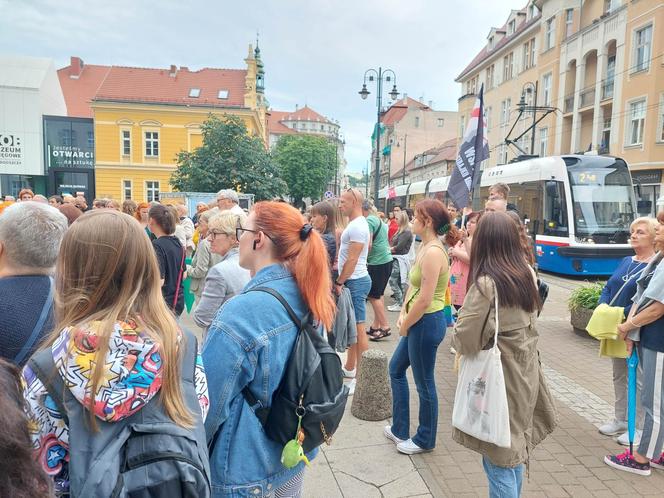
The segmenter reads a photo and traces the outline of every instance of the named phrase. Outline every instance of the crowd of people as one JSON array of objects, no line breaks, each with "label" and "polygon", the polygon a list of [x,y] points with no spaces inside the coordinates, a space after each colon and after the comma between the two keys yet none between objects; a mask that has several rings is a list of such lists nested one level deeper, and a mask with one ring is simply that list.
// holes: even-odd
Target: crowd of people
[{"label": "crowd of people", "polygon": [[[394,419],[383,431],[400,453],[412,455],[436,448],[439,406],[434,372],[438,349],[450,328],[456,361],[492,347],[494,336],[501,353],[509,411],[510,447],[501,447],[454,428],[455,441],[481,454],[491,496],[520,496],[525,466],[533,449],[555,428],[558,417],[539,362],[537,317],[543,305],[531,243],[522,220],[508,202],[509,188],[499,183],[491,189],[483,211],[461,210],[435,199],[420,200],[411,210],[397,206],[385,217],[356,189],[347,189],[337,200],[316,203],[304,214],[282,201],[262,201],[245,213],[234,190],[221,190],[212,205],[200,203],[190,218],[186,206],[99,199],[88,208],[84,195],[38,199],[29,189],[5,201],[0,218],[0,421],[13,430],[1,436],[0,451],[5,460],[0,478],[0,496],[86,495],[86,489],[102,496],[150,481],[169,496],[301,496],[305,464],[283,465],[283,446],[268,436],[257,411],[271,406],[300,330],[297,324],[308,316],[337,352],[346,352],[342,373],[351,396],[370,341],[392,340],[389,313],[398,313],[395,333],[400,337],[389,364]],[[601,299],[624,308],[627,319],[620,327],[629,349],[638,345],[642,367],[638,451],[606,457],[607,465],[642,474],[664,465],[659,421],[664,412],[661,402],[664,310],[664,266],[658,244],[664,244],[664,215],[660,221],[640,217],[632,225],[631,242],[637,256],[625,259],[607,285]],[[599,430],[607,435],[626,431],[626,370],[624,360],[615,360],[616,418]],[[203,330],[201,343],[181,325],[187,279],[195,300],[191,318]],[[407,369],[411,368],[419,403],[418,422],[412,431]],[[138,458],[158,440],[179,458],[168,460]],[[393,303],[385,306],[386,291],[391,291]],[[317,456],[314,447],[301,460]]]}]

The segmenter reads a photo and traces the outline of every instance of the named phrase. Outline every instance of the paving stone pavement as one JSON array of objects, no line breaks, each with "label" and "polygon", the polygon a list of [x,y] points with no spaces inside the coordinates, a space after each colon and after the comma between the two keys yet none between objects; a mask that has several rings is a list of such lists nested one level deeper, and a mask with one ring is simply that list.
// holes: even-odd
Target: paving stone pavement
[{"label": "paving stone pavement", "polygon": [[[560,413],[560,425],[531,455],[528,478],[524,480],[522,497],[612,497],[621,496],[664,497],[664,471],[654,469],[651,477],[638,476],[611,469],[603,463],[604,455],[624,451],[615,441],[598,433],[597,426],[612,417],[613,391],[610,360],[598,358],[598,343],[589,337],[575,334],[570,327],[566,301],[570,291],[581,282],[544,275],[544,279],[551,284],[550,294],[537,326],[540,333],[539,348],[545,372]],[[451,413],[456,385],[456,375],[452,370],[453,357],[450,353],[450,340],[447,336],[438,351],[436,375],[439,404],[437,447],[432,452],[409,457],[398,453],[393,444],[384,438],[381,430],[390,421],[370,422],[359,420],[351,415],[349,401],[345,417],[330,446],[324,447],[307,472],[305,479],[304,496],[308,498],[437,497],[485,497],[489,493],[479,456],[452,441]],[[390,357],[399,338],[395,330],[392,336],[378,343],[370,343],[370,347],[385,351]],[[411,421],[417,421],[417,399],[412,376],[409,376],[411,388]],[[184,326],[201,333],[185,313],[181,320]],[[394,329],[397,314],[388,313]]]}]

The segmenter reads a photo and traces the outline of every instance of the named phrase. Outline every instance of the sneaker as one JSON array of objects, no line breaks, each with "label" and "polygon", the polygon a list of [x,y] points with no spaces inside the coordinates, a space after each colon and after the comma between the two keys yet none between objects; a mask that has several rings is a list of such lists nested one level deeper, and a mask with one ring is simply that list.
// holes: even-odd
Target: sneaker
[{"label": "sneaker", "polygon": [[[617,442],[623,446],[629,447],[629,434],[630,433],[626,432],[621,435],[621,436],[617,438]],[[633,444],[634,446],[638,446],[640,443],[642,432],[642,431],[637,429],[635,432]]]},{"label": "sneaker", "polygon": [[346,384],[349,389],[349,394],[347,395],[351,396],[355,394],[354,393],[356,385],[356,379],[352,379],[348,384]]},{"label": "sneaker", "polygon": [[599,432],[607,436],[615,436],[622,433],[627,430],[627,423],[621,421],[613,420],[613,421],[605,424],[599,427]]},{"label": "sneaker", "polygon": [[411,439],[406,440],[408,441],[404,441],[397,444],[397,450],[401,453],[410,455],[427,452],[432,450],[424,449],[415,444]]},{"label": "sneaker", "polygon": [[387,306],[387,310],[391,312],[400,312],[402,307],[401,305],[397,304],[392,304],[394,305]]},{"label": "sneaker", "polygon": [[650,463],[651,467],[652,467],[664,470],[664,451],[659,457],[659,458],[651,460]]},{"label": "sneaker", "polygon": [[650,463],[640,463],[635,460],[628,451],[627,451],[622,454],[616,455],[609,455],[605,456],[604,461],[606,464],[616,469],[644,476],[649,476],[651,473]]},{"label": "sneaker", "polygon": [[403,443],[406,440],[403,440],[395,436],[392,431],[390,425],[388,425],[384,427],[384,431],[383,432],[385,437],[397,444]]},{"label": "sneaker", "polygon": [[356,377],[356,369],[349,370],[345,369],[342,365],[343,376],[344,378],[353,379]]},{"label": "sneaker", "polygon": [[454,347],[450,347],[450,353],[454,355],[458,354],[457,353],[456,349]]}]

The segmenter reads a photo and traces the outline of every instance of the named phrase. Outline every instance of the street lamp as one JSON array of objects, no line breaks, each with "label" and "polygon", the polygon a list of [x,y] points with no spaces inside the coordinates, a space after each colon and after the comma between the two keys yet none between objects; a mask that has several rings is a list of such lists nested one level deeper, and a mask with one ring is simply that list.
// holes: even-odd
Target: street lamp
[{"label": "street lamp", "polygon": [[[407,148],[407,134],[404,134],[403,139],[404,148],[403,151],[403,162],[402,181],[402,185],[405,185],[406,177],[406,166],[407,154],[406,156]],[[396,146],[399,147],[400,145],[399,139],[397,139]]]},{"label": "street lamp", "polygon": [[376,81],[377,85],[377,97],[376,101],[377,107],[377,118],[375,131],[376,135],[376,148],[374,189],[374,202],[377,206],[378,200],[378,196],[380,185],[380,125],[382,105],[383,82],[389,83],[392,82],[393,86],[389,94],[392,100],[397,100],[399,94],[396,85],[396,74],[390,69],[383,70],[380,66],[378,70],[372,69],[368,69],[365,73],[362,89],[358,92],[362,99],[366,100],[370,93],[367,87],[367,81],[371,82]]},{"label": "street lamp", "polygon": [[530,154],[534,154],[535,146],[536,117],[537,114],[536,109],[537,104],[538,82],[537,80],[535,83],[529,82],[524,83],[521,94],[519,103],[518,103],[517,107],[522,114],[526,109],[525,95],[533,93],[532,110],[533,116],[533,120],[531,136],[531,145]]}]

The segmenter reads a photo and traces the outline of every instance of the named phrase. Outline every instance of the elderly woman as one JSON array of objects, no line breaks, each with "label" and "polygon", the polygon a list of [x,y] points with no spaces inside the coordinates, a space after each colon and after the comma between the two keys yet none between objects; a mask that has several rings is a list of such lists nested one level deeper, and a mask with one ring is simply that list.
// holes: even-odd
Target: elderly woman
[{"label": "elderly woman", "polygon": [[[649,262],[655,254],[655,238],[658,222],[654,218],[641,217],[632,222],[630,229],[630,244],[635,252],[634,256],[625,257],[614,272],[603,289],[599,302],[624,307],[625,316],[628,316],[632,305],[632,300],[637,290],[637,282]],[[615,395],[614,413],[615,419],[599,427],[599,432],[608,436],[622,434],[619,438],[619,442],[628,445],[627,424],[627,366],[624,358],[613,358],[613,380]],[[637,424],[637,439],[643,424],[643,410],[639,409]]]},{"label": "elderly woman", "polygon": [[198,230],[200,234],[200,240],[196,251],[193,257],[191,266],[187,266],[187,275],[191,280],[190,285],[190,289],[195,295],[197,301],[200,301],[206,276],[212,267],[221,261],[222,255],[211,253],[210,248],[210,242],[207,238],[209,228],[208,224],[213,213],[206,211],[199,216]]},{"label": "elderly woman", "polygon": [[221,260],[209,270],[198,306],[194,311],[193,320],[201,327],[207,329],[211,324],[215,316],[221,307],[228,299],[241,292],[251,277],[249,271],[240,267],[239,260],[238,241],[236,237],[236,227],[239,226],[244,216],[234,214],[229,211],[223,211],[209,219],[207,237],[210,244],[210,251],[220,256]]},{"label": "elderly woman", "polygon": [[652,467],[664,469],[664,455],[661,450],[664,440],[664,431],[661,427],[661,421],[664,416],[664,264],[661,264],[664,254],[661,249],[664,245],[664,212],[660,211],[657,218],[659,223],[656,230],[655,244],[661,250],[652,257],[636,282],[636,293],[632,299],[633,303],[626,321],[618,327],[620,334],[626,338],[628,355],[636,345],[642,371],[641,404],[644,414],[643,428],[637,450],[617,455],[607,455],[604,460],[607,465],[628,472],[646,476],[650,475]]}]

